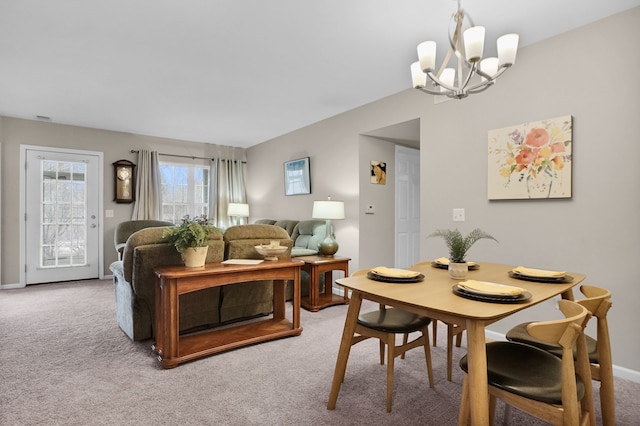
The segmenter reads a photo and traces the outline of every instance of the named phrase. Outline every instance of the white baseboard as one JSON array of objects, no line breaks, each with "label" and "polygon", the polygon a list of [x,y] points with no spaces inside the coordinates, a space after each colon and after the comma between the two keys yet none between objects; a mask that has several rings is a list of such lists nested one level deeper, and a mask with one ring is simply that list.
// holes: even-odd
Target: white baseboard
[{"label": "white baseboard", "polygon": [[20,288],[24,288],[25,286],[19,283],[14,283],[16,284],[0,284],[0,290],[4,290]]}]

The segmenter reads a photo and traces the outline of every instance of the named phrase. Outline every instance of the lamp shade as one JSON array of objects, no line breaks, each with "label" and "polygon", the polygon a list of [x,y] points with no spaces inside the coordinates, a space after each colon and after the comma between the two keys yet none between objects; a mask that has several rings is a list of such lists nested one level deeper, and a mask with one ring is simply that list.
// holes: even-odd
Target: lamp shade
[{"label": "lamp shade", "polygon": [[313,219],[345,219],[344,201],[328,201],[314,201],[312,216]]},{"label": "lamp shade", "polygon": [[249,216],[249,205],[244,203],[230,203],[228,207],[228,210],[227,214],[228,216],[247,217]]}]

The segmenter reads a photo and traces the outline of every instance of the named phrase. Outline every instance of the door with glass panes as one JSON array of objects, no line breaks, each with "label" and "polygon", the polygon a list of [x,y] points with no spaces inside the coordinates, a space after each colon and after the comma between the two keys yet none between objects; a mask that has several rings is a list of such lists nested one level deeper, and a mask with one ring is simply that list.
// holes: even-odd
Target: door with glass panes
[{"label": "door with glass panes", "polygon": [[100,156],[95,153],[89,153],[34,149],[25,150],[26,167],[25,178],[25,283],[30,284],[95,278],[99,277],[99,234],[100,230],[99,215],[99,182]]}]

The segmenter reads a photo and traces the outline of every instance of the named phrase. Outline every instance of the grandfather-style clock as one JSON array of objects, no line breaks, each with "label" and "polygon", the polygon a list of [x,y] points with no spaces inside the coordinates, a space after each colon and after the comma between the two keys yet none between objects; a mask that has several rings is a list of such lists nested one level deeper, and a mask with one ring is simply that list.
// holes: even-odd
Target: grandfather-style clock
[{"label": "grandfather-style clock", "polygon": [[130,203],[135,201],[135,171],[136,165],[130,161],[126,160],[120,160],[113,163],[114,169],[114,180],[115,184],[114,189],[114,200],[118,203]]}]

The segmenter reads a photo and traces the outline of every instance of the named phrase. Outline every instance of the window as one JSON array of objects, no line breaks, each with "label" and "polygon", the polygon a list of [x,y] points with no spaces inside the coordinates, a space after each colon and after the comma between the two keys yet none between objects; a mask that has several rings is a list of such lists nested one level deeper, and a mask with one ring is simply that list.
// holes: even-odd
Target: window
[{"label": "window", "polygon": [[186,215],[194,216],[205,215],[209,218],[209,183],[210,167],[207,165],[160,162],[161,186],[161,210],[162,220],[170,221],[177,224]]}]

